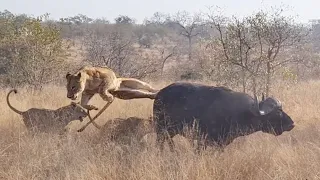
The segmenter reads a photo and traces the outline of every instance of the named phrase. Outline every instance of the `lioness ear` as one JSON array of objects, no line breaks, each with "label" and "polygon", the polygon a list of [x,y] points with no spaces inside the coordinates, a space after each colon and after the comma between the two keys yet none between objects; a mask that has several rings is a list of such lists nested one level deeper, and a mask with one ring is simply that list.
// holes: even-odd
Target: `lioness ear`
[{"label": "lioness ear", "polygon": [[80,79],[81,77],[81,73],[78,73],[77,77]]},{"label": "lioness ear", "polygon": [[76,105],[76,103],[75,102],[71,102],[71,105],[75,107]]},{"label": "lioness ear", "polygon": [[66,79],[69,79],[67,78],[71,76],[72,75],[68,72],[66,75]]}]

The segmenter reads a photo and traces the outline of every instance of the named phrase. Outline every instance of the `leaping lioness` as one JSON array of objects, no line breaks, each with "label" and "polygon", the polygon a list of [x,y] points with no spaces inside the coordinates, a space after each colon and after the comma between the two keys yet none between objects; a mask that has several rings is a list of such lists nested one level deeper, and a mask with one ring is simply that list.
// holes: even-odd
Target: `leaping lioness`
[{"label": "leaping lioness", "polygon": [[97,67],[85,66],[73,74],[67,73],[66,77],[67,81],[67,97],[75,101],[82,92],[81,105],[85,108],[90,110],[97,109],[96,107],[91,105],[86,105],[89,101],[95,94],[99,94],[103,100],[110,102],[114,101],[114,96],[115,96],[121,99],[128,99],[147,98],[154,99],[158,90],[155,89],[150,85],[140,80],[133,78],[120,78],[116,77],[114,71],[107,67]]},{"label": "leaping lioness", "polygon": [[85,66],[73,74],[67,73],[66,77],[67,81],[67,96],[69,99],[76,100],[81,93],[82,95],[80,105],[89,110],[97,110],[98,108],[92,105],[88,105],[89,100],[96,94],[99,94],[103,100],[107,101],[110,105],[113,101],[115,97],[126,100],[131,99],[145,98],[154,99],[158,91],[151,86],[147,83],[137,79],[133,78],[125,78],[117,77],[113,70],[107,67],[99,67]]}]

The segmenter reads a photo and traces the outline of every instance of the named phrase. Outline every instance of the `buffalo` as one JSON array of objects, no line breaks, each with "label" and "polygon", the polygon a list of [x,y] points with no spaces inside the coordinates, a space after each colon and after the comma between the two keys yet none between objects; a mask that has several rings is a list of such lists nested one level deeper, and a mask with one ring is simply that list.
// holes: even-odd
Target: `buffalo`
[{"label": "buffalo", "polygon": [[163,151],[164,142],[167,140],[171,151],[173,151],[174,145],[172,138],[178,134],[186,136],[183,130],[183,127],[193,128],[196,127],[195,135],[197,136],[198,144],[197,151],[201,148],[200,139],[204,137],[204,149],[209,145],[213,145],[221,148],[231,143],[236,137],[243,136],[259,131],[272,134],[276,136],[280,135],[285,131],[291,131],[294,127],[294,122],[282,109],[281,103],[276,99],[271,97],[265,98],[263,97],[260,103],[256,96],[252,97],[245,93],[234,91],[225,87],[218,87],[186,82],[177,82],[169,85],[159,91],[154,101],[153,110],[153,114],[155,126],[155,130],[157,135],[157,144],[160,145],[160,150]]}]

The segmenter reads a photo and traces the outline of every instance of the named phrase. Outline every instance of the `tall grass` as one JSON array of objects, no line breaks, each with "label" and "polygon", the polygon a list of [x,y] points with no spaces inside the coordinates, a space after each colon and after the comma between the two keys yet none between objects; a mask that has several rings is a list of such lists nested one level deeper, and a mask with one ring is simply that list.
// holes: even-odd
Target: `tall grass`
[{"label": "tall grass", "polygon": [[[280,136],[276,137],[272,135],[259,132],[237,139],[227,147],[224,152],[217,151],[213,148],[209,148],[200,155],[196,155],[187,140],[179,136],[174,137],[177,153],[170,153],[168,146],[162,155],[155,146],[155,133],[148,134],[145,139],[146,147],[135,141],[131,143],[114,142],[102,143],[100,133],[93,125],[88,126],[85,131],[80,133],[76,132],[85,122],[74,121],[70,125],[70,132],[66,136],[47,134],[39,134],[31,137],[27,132],[19,116],[9,109],[5,101],[5,97],[8,89],[2,91],[0,108],[2,116],[0,120],[0,179],[68,179],[72,180],[91,179],[129,180],[134,179],[145,180],[162,179],[193,179],[228,179],[232,180],[239,179],[257,179],[261,180],[268,179],[320,179],[320,123],[319,114],[320,100],[319,96],[320,82],[304,82],[291,87],[277,86],[272,93],[282,101],[285,110],[296,123],[296,127],[290,132],[286,132]],[[71,102],[66,97],[65,87],[46,86],[46,91],[36,96],[21,88],[18,94],[13,94],[11,100],[13,105],[22,111],[32,107],[38,107],[55,109]],[[113,118],[135,116],[147,118],[152,114],[152,100],[145,99],[125,101],[117,99],[96,121],[100,125]],[[101,108],[105,103],[96,95],[91,102]]]}]

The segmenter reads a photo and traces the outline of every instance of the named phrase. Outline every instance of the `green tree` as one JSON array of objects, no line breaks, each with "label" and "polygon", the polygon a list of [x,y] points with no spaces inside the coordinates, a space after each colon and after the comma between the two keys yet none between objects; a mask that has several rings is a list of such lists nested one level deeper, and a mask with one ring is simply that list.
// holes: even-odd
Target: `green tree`
[{"label": "green tree", "polygon": [[130,16],[123,15],[119,15],[119,16],[115,18],[116,25],[117,24],[135,24],[135,20],[134,19],[129,17]]},{"label": "green tree", "polygon": [[5,80],[6,85],[16,86],[21,85],[29,85],[37,89],[41,89],[43,85],[51,82],[60,78],[61,72],[65,66],[66,53],[62,39],[61,40],[59,31],[53,24],[44,24],[44,21],[47,19],[48,15],[41,16],[37,18],[28,17],[23,19],[23,21],[17,21],[18,16],[13,15],[8,17],[6,16],[1,18],[0,25],[1,29],[0,44],[0,53],[2,60],[2,69],[4,69],[2,76],[2,80]]}]

